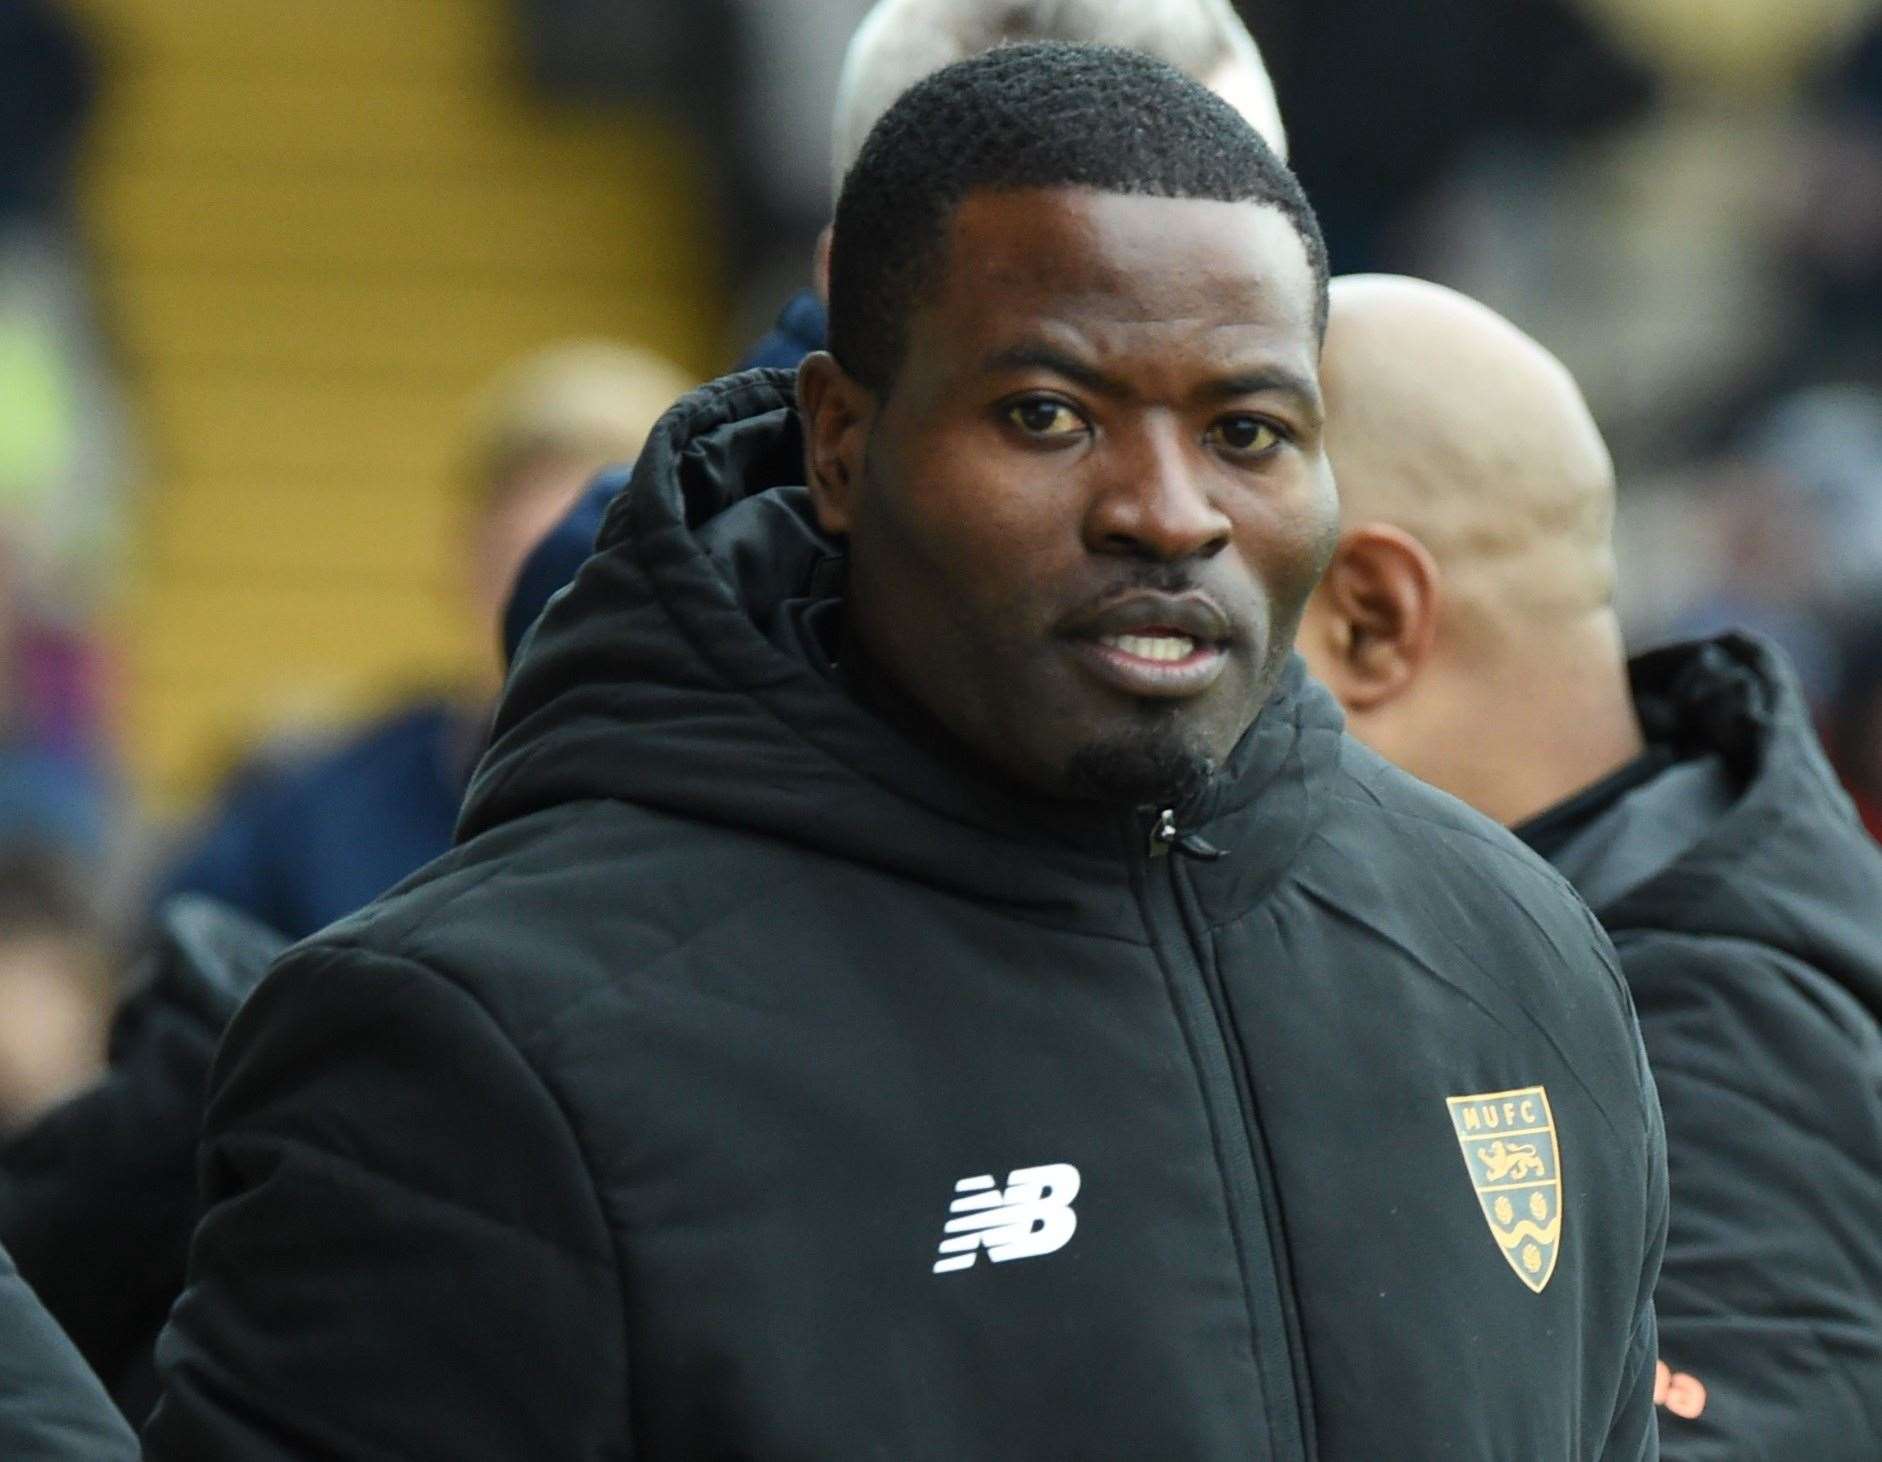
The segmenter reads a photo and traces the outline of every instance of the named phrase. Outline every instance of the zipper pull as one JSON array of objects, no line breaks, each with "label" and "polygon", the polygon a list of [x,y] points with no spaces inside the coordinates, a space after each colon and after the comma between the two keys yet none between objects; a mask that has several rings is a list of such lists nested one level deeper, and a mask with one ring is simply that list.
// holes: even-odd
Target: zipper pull
[{"label": "zipper pull", "polygon": [[1184,855],[1199,861],[1212,862],[1227,856],[1227,850],[1214,846],[1197,834],[1189,833],[1180,836],[1175,844],[1176,849]]},{"label": "zipper pull", "polygon": [[1214,861],[1226,856],[1226,851],[1216,847],[1195,833],[1181,833],[1177,826],[1173,809],[1163,809],[1158,814],[1149,836],[1148,854],[1152,859],[1166,856],[1173,850],[1200,861]]}]

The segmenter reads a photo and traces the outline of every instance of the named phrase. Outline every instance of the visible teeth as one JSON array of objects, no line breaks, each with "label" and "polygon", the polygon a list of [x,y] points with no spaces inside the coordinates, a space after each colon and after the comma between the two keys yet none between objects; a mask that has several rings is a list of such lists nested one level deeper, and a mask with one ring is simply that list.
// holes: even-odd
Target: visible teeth
[{"label": "visible teeth", "polygon": [[1195,652],[1196,642],[1188,636],[1156,636],[1123,634],[1102,637],[1101,643],[1138,658],[1153,661],[1172,662],[1184,660]]}]

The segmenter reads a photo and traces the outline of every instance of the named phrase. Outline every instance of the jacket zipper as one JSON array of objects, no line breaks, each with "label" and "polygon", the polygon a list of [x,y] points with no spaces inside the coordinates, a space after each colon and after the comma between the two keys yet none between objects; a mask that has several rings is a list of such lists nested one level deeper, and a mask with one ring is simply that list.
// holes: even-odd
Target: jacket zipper
[{"label": "jacket zipper", "polygon": [[1237,1076],[1239,1064],[1223,999],[1209,978],[1203,921],[1182,866],[1187,859],[1210,861],[1225,854],[1177,825],[1174,809],[1161,809],[1152,820],[1144,859],[1136,864],[1144,916],[1194,1061],[1224,1184],[1227,1209],[1251,1319],[1252,1343],[1268,1431],[1268,1454],[1275,1459],[1306,1459],[1314,1455],[1304,1416],[1304,1357],[1299,1357],[1297,1326],[1283,1292],[1281,1271],[1263,1193],[1272,1193],[1273,1183],[1248,1096]]},{"label": "jacket zipper", "polygon": [[1156,814],[1148,837],[1148,855],[1152,858],[1165,857],[1173,850],[1203,861],[1214,861],[1226,856],[1226,850],[1216,848],[1194,833],[1182,833],[1177,826],[1174,809],[1163,809]]}]

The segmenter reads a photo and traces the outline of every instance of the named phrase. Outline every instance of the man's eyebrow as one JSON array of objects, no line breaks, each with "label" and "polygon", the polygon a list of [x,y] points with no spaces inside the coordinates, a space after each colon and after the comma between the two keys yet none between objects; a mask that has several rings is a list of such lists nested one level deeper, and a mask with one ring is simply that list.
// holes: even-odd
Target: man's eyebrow
[{"label": "man's eyebrow", "polygon": [[[1098,394],[1121,398],[1132,394],[1128,386],[1092,366],[1051,346],[1035,343],[1022,343],[996,350],[983,359],[982,368],[989,373],[1035,369],[1057,374]],[[1283,366],[1269,366],[1235,372],[1208,382],[1198,394],[1205,400],[1220,401],[1273,392],[1294,396],[1301,405],[1317,413],[1323,408],[1317,380]]]},{"label": "man's eyebrow", "polygon": [[1043,344],[1016,344],[990,353],[982,362],[982,368],[989,373],[1035,369],[1057,374],[1098,394],[1119,397],[1130,394],[1128,388],[1118,381],[1084,362]]},{"label": "man's eyebrow", "polygon": [[1317,411],[1321,409],[1321,395],[1317,381],[1285,367],[1275,366],[1237,372],[1211,381],[1203,388],[1202,395],[1211,400],[1223,400],[1275,392],[1293,396],[1303,405]]}]

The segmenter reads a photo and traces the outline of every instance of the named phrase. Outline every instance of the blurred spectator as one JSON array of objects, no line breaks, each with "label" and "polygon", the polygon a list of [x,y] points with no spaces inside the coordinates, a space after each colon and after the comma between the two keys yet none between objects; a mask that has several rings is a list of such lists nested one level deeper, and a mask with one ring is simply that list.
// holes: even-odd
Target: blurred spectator
[{"label": "blurred spectator", "polygon": [[63,9],[41,0],[10,0],[0,11],[0,220],[53,212],[62,205],[78,134],[96,88],[91,56]]},{"label": "blurred spectator", "polygon": [[1799,269],[1810,312],[1807,352],[1818,360],[1865,371],[1873,380],[1882,374],[1882,19],[1877,19],[1830,66],[1815,91],[1812,117],[1800,141],[1794,207],[1787,223],[1789,262]]},{"label": "blurred spectator", "polygon": [[1733,451],[1712,468],[1697,527],[1710,527],[1715,558],[1711,585],[1669,626],[1673,635],[1707,635],[1738,626],[1759,631],[1779,643],[1794,664],[1811,707],[1822,714],[1843,676],[1840,624],[1882,590],[1882,391],[1852,382],[1806,388],[1780,400],[1745,432]]},{"label": "blurred spectator", "polygon": [[57,850],[39,844],[17,843],[0,849],[0,1133],[13,1133],[96,1076],[102,1065],[106,1027],[112,1002],[105,941],[96,916],[77,877]]},{"label": "blurred spectator", "polygon": [[1873,386],[1853,382],[1810,387],[1778,402],[1758,426],[1748,454],[1787,486],[1786,497],[1816,529],[1815,575],[1819,593],[1835,605],[1853,602],[1882,589],[1882,438],[1882,392]]},{"label": "blurred spectator", "polygon": [[1513,6],[1502,0],[1240,0],[1238,7],[1260,41],[1291,128],[1294,165],[1322,221],[1335,273],[1361,271],[1404,260],[1406,230],[1415,211],[1476,143],[1518,138],[1534,153],[1636,113],[1651,93],[1650,77],[1567,0],[1533,0]]},{"label": "blurred spectator", "polygon": [[408,702],[326,747],[260,754],[238,773],[180,861],[159,882],[157,899],[191,891],[215,897],[291,937],[301,937],[352,911],[449,847],[463,789],[482,744],[496,673],[499,616],[520,562],[602,465],[635,456],[657,416],[693,383],[677,367],[645,352],[600,343],[556,347],[521,363],[491,387],[473,413],[464,460],[463,599],[493,657],[489,673],[479,682]]},{"label": "blurred spectator", "polygon": [[39,0],[12,0],[0,9],[0,836],[47,837],[81,857],[96,855],[104,838],[110,780],[104,769],[103,647],[97,629],[98,611],[114,585],[123,469],[118,413],[99,347],[69,220],[72,165],[96,89],[95,67],[87,46],[62,9]]},{"label": "blurred spectator", "polygon": [[15,548],[0,528],[0,841],[12,840],[45,847],[88,867],[97,863],[107,851],[113,781],[100,756],[95,720],[85,712],[93,703],[95,655],[91,646],[35,616],[33,594],[22,585]]}]

